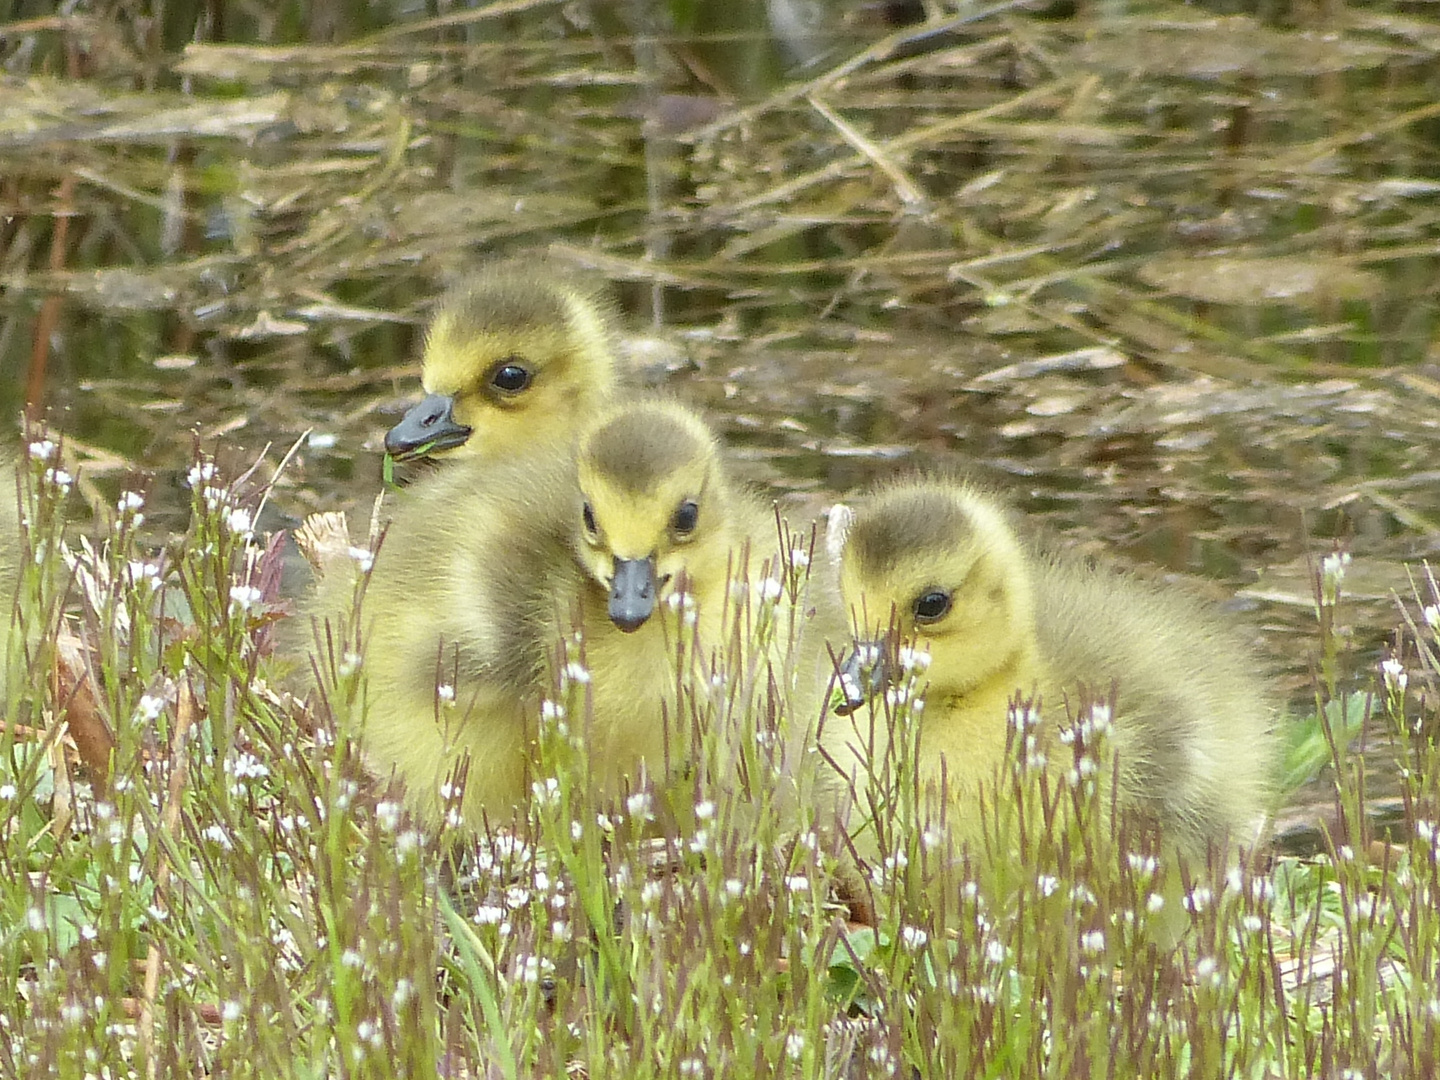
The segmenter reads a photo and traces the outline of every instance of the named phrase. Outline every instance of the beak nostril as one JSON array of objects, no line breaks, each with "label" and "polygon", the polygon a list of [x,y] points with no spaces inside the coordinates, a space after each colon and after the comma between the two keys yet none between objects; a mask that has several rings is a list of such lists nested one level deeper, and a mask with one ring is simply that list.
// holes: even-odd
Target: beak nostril
[{"label": "beak nostril", "polygon": [[471,434],[471,429],[456,422],[453,415],[454,401],[448,396],[430,394],[413,406],[386,436],[386,450],[398,460],[404,460],[426,453],[440,453],[463,444]]}]

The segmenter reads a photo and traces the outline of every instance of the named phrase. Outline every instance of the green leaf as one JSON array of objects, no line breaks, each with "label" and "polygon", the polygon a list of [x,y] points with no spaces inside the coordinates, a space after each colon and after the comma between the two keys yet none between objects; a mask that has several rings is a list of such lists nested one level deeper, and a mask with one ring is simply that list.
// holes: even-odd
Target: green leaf
[{"label": "green leaf", "polygon": [[[1283,759],[1281,782],[1283,793],[1292,792],[1318,775],[1322,767],[1332,761],[1332,753],[1320,715],[1316,714],[1303,720],[1282,725],[1286,743]],[[1323,711],[1336,741],[1346,745],[1358,735],[1371,711],[1371,696],[1367,694],[1346,694],[1328,702]]]}]

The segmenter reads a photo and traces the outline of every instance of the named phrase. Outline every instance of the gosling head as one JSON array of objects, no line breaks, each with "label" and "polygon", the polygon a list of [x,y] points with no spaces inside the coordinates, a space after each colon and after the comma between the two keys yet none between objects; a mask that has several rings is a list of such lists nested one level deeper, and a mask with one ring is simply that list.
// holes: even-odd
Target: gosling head
[{"label": "gosling head", "polygon": [[519,447],[547,441],[569,441],[579,420],[594,413],[618,381],[607,308],[601,299],[547,266],[509,261],[491,265],[457,287],[442,301],[429,332],[422,361],[422,382],[426,395],[386,434],[385,451],[396,460],[448,453],[497,458]]},{"label": "gosling head", "polygon": [[888,654],[879,644],[897,637],[930,654],[928,677],[931,695],[958,696],[1032,655],[1035,635],[1031,580],[1024,551],[1000,509],[983,496],[958,483],[918,479],[881,490],[861,505],[849,530],[841,558],[840,581],[842,596],[856,624],[857,647],[843,663],[849,710],[859,706],[890,672],[874,673],[873,661]]},{"label": "gosling head", "polygon": [[608,614],[618,629],[631,633],[645,624],[661,600],[680,589],[694,596],[725,582],[733,529],[727,513],[727,492],[718,442],[702,420],[684,407],[668,402],[649,402],[612,408],[582,434],[577,451],[579,489],[577,555],[589,576],[609,593]]}]

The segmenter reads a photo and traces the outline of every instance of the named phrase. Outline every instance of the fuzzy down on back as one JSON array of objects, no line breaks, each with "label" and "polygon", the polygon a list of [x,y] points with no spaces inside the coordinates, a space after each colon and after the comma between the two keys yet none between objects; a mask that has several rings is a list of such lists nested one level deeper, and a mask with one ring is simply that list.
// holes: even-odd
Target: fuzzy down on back
[{"label": "fuzzy down on back", "polygon": [[[460,761],[469,758],[463,814],[477,825],[483,814],[499,822],[528,792],[530,748],[557,612],[552,610],[554,597],[574,590],[578,573],[563,538],[573,500],[567,456],[558,452],[553,458],[507,463],[457,462],[424,478],[399,500],[359,604],[365,695],[349,716],[372,770],[404,781],[410,806],[431,826],[439,823],[443,810],[442,787]],[[326,575],[303,615],[336,628],[347,624],[353,610],[357,568]],[[356,643],[352,628],[344,647]]]},{"label": "fuzzy down on back", "polygon": [[1082,683],[1095,698],[1108,698],[1113,685],[1117,695],[1113,734],[1119,752],[1121,801],[1156,822],[1167,834],[1194,848],[1221,836],[1236,842],[1253,842],[1270,799],[1276,709],[1254,659],[1219,612],[1172,585],[1159,586],[1114,569],[1089,567],[1075,560],[1051,556],[1034,560],[1038,636],[1047,665],[1068,693]]}]

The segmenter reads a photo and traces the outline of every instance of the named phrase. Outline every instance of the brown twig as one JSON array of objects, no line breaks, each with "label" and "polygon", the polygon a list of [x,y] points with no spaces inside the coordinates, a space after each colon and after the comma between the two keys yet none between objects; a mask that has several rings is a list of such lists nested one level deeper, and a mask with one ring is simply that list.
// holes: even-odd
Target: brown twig
[{"label": "brown twig", "polygon": [[[39,421],[43,408],[50,341],[58,323],[63,301],[62,296],[52,293],[42,302],[36,323],[26,387],[26,417],[29,422]],[[56,194],[56,205],[49,257],[49,271],[57,274],[64,269],[69,228],[72,215],[76,181],[74,174],[67,174],[61,182]]]}]

